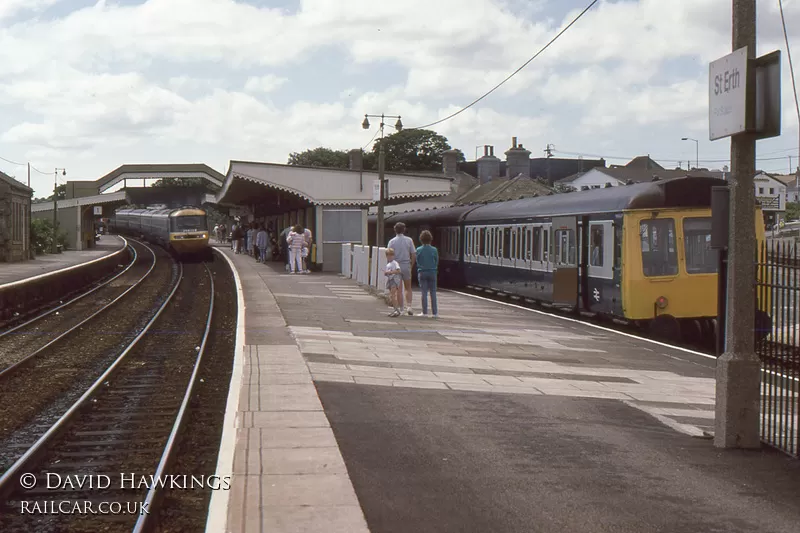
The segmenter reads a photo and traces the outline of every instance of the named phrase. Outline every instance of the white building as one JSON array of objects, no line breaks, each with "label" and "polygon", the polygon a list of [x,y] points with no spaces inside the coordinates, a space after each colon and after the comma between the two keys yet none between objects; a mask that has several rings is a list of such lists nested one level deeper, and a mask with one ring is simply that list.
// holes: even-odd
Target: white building
[{"label": "white building", "polygon": [[786,209],[786,184],[776,178],[772,175],[765,172],[761,172],[754,177],[755,196],[761,205],[767,227],[771,227],[782,219]]}]

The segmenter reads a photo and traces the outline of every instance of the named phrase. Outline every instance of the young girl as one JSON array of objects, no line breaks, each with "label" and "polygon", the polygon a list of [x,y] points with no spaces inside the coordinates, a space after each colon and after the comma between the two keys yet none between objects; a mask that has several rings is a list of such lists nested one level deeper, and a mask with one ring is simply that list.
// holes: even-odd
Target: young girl
[{"label": "young girl", "polygon": [[422,295],[422,312],[419,316],[427,316],[427,298],[430,293],[432,316],[434,318],[438,318],[438,310],[436,290],[437,282],[437,275],[439,258],[437,249],[431,245],[432,239],[432,235],[429,231],[425,230],[420,235],[421,246],[416,249],[416,254],[418,273],[418,279]]},{"label": "young girl", "polygon": [[384,274],[387,278],[386,283],[386,287],[390,292],[390,299],[394,309],[388,316],[393,317],[401,316],[400,303],[400,286],[401,280],[400,275],[401,271],[398,263],[395,259],[395,254],[393,248],[386,248],[386,257],[388,262],[384,270]]}]

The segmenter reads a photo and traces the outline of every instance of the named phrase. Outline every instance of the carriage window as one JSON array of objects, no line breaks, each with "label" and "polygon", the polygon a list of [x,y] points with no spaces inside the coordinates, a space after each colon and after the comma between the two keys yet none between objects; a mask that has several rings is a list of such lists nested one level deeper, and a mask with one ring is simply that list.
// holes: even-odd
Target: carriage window
[{"label": "carriage window", "polygon": [[640,230],[643,270],[645,277],[677,275],[678,271],[677,256],[675,246],[675,227],[673,219],[653,219],[640,222]]},{"label": "carriage window", "polygon": [[683,220],[684,241],[686,266],[686,270],[688,274],[706,273],[713,273],[717,271],[717,253],[710,248],[711,240],[711,218],[688,218]]},{"label": "carriage window", "polygon": [[483,256],[487,256],[486,252],[487,248],[486,241],[487,236],[486,233],[486,228],[479,228],[478,249],[479,252],[478,255]]},{"label": "carriage window", "polygon": [[570,229],[563,229],[561,230],[556,230],[554,238],[554,252],[555,262],[558,264],[575,265],[575,232]]},{"label": "carriage window", "polygon": [[590,266],[602,267],[604,264],[603,250],[604,252],[604,227],[601,225],[590,225]]},{"label": "carriage window", "polygon": [[541,232],[542,240],[542,251],[543,249],[542,260],[544,262],[549,262],[550,252],[550,238],[549,240],[550,232],[550,226],[542,229],[542,234]]},{"label": "carriage window", "polygon": [[534,249],[533,238],[534,228],[526,228],[525,238],[526,240],[526,254],[525,256],[526,260],[530,261],[533,259]]},{"label": "carriage window", "polygon": [[502,257],[507,259],[511,258],[511,252],[512,248],[511,243],[511,228],[506,227],[501,230],[503,235],[502,248]]},{"label": "carriage window", "polygon": [[542,233],[542,227],[537,227],[533,228],[532,235],[532,260],[537,261],[541,261],[542,259],[541,241]]},{"label": "carriage window", "polygon": [[525,251],[524,228],[518,227],[516,231],[516,244],[515,242],[516,253],[515,258],[521,260],[525,258]]}]

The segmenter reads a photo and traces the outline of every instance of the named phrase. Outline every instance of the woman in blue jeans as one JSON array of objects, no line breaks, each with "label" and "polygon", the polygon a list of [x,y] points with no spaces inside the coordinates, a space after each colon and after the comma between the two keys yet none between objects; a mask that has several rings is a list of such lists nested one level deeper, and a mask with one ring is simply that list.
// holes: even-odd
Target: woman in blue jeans
[{"label": "woman in blue jeans", "polygon": [[431,246],[432,238],[432,234],[426,230],[420,233],[421,246],[416,249],[416,261],[418,273],[418,279],[422,294],[422,313],[416,316],[427,316],[427,307],[428,293],[430,293],[432,312],[432,318],[438,318],[438,309],[436,292],[438,265],[439,260],[438,251],[435,247]]}]

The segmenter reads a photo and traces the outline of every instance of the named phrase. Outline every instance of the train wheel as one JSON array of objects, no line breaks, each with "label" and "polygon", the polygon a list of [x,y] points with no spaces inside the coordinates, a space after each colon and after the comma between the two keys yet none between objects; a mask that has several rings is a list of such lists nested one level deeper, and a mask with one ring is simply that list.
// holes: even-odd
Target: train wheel
[{"label": "train wheel", "polygon": [[650,321],[648,328],[648,333],[651,338],[658,340],[670,342],[680,341],[681,337],[681,326],[679,321],[674,317],[670,315],[661,315]]},{"label": "train wheel", "polygon": [[695,319],[685,319],[680,321],[680,329],[682,341],[688,344],[697,345],[703,341],[703,330],[701,320]]}]

